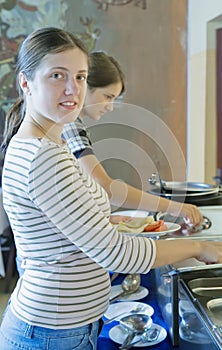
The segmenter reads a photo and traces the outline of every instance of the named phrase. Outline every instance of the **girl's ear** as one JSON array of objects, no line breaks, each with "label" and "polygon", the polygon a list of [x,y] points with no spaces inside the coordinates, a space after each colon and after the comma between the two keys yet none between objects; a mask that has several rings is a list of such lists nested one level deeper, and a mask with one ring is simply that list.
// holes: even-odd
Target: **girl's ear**
[{"label": "girl's ear", "polygon": [[24,73],[19,73],[19,84],[21,88],[24,93],[25,94],[26,94],[30,95],[31,93],[30,94],[29,84],[27,79]]}]

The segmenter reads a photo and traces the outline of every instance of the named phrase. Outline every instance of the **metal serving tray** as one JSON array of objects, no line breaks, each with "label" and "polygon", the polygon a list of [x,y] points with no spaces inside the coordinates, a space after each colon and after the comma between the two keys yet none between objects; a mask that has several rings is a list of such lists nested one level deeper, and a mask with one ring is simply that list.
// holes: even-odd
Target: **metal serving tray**
[{"label": "metal serving tray", "polygon": [[[178,290],[178,286],[182,286],[184,292],[191,302],[200,317],[206,326],[207,326],[208,332],[212,334],[212,322],[205,322],[206,318],[201,316],[202,314],[207,315],[206,308],[206,303],[204,308],[198,300],[202,298],[208,301],[215,298],[214,295],[207,297],[207,300],[205,296],[199,296],[192,291],[192,283],[189,287],[188,283],[193,280],[202,280],[197,287],[205,285],[203,279],[208,278],[220,278],[222,281],[222,264],[213,264],[207,265],[198,261],[195,259],[188,259],[180,263],[165,266],[154,270],[156,280],[155,284],[157,300],[159,306],[164,320],[168,326],[169,332],[173,346],[179,346],[179,303],[181,299],[184,299],[184,295]],[[172,312],[167,312],[169,308]],[[218,332],[219,334],[219,327]]]},{"label": "metal serving tray", "polygon": [[205,277],[198,278],[198,276],[185,276],[185,278],[180,279],[180,284],[183,288],[183,289],[189,297],[196,309],[199,313],[206,326],[210,331],[218,345],[222,348],[222,271],[219,267],[219,269],[205,270]]},{"label": "metal serving tray", "polygon": [[222,299],[222,277],[212,277],[210,278],[199,278],[192,280],[188,282],[188,285],[192,292],[198,296],[215,297],[221,297]]},{"label": "metal serving tray", "polygon": [[220,329],[222,326],[222,298],[216,298],[209,300],[206,304],[207,312],[210,318],[212,318],[212,320]]},{"label": "metal serving tray", "polygon": [[222,277],[210,277],[208,278],[199,278],[191,280],[187,283],[187,285],[193,295],[193,298],[196,299],[196,303],[199,304],[199,307],[209,320],[213,327],[222,327]]}]

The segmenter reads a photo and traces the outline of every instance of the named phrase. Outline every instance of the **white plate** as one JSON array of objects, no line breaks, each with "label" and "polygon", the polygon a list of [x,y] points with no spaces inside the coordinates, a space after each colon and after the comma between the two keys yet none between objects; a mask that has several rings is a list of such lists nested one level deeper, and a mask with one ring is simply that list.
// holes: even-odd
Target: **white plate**
[{"label": "white plate", "polygon": [[[120,302],[112,304],[108,307],[108,308],[104,316],[109,319],[115,317],[117,318],[114,320],[118,321],[121,317],[125,316],[130,313],[130,310],[134,309],[139,306],[141,306],[143,309],[138,313],[149,315],[147,316],[152,316],[154,312],[154,308],[149,305],[144,303],[136,302]],[[117,316],[121,314],[121,316],[119,317]],[[124,312],[124,316],[123,314]]]},{"label": "white plate", "polygon": [[111,215],[118,215],[134,217],[146,217],[150,214],[149,213],[148,211],[138,210],[125,210],[123,211],[117,211],[112,213]]},{"label": "white plate", "polygon": [[156,232],[151,232],[133,233],[124,233],[130,236],[139,236],[146,237],[151,238],[149,237],[154,237],[158,236],[159,237],[167,234],[173,232],[178,231],[182,227],[178,224],[170,222],[165,222],[165,223],[168,227],[168,229],[164,231]]},{"label": "white plate", "polygon": [[[115,342],[119,344],[122,344],[126,337],[128,333],[122,326],[118,325],[110,329],[109,333],[109,337]],[[166,330],[164,328],[157,324],[153,323],[153,327],[157,328],[160,332],[158,339],[154,341],[146,342],[140,342],[136,344],[135,343],[135,347],[146,347],[155,345],[161,342],[166,338],[167,334]],[[134,342],[135,341],[140,338],[137,336],[134,338]]]},{"label": "white plate", "polygon": [[[149,293],[148,289],[142,286],[140,286],[138,290],[136,292],[123,296],[125,297],[120,297],[120,299],[117,299],[123,301],[130,300],[139,300],[147,296]],[[109,298],[111,299],[116,296],[122,292],[122,288],[121,285],[115,285],[111,287],[110,296]]]}]

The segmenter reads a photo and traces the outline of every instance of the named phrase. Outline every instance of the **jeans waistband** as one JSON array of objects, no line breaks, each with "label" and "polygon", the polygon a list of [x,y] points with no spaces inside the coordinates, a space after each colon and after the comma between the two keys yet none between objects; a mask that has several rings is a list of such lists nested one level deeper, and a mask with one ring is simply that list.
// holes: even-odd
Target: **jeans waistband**
[{"label": "jeans waistband", "polygon": [[32,335],[41,335],[44,333],[45,336],[50,335],[48,336],[52,337],[54,332],[57,338],[58,337],[64,335],[64,333],[67,337],[68,335],[72,336],[73,333],[81,335],[82,334],[88,331],[90,332],[92,327],[93,327],[93,324],[89,324],[81,326],[76,328],[64,329],[55,329],[49,328],[33,325],[24,321],[20,319],[15,315],[11,309],[10,304],[7,311],[7,312],[5,316],[9,318],[13,325],[15,322],[16,324],[22,332],[23,331],[25,336],[29,338],[30,336],[30,339]]}]

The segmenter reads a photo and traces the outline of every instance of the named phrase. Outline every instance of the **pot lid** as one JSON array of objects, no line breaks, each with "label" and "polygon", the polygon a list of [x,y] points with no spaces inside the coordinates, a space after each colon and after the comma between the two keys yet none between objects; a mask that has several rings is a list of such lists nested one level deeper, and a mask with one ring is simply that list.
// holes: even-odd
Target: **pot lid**
[{"label": "pot lid", "polygon": [[[212,185],[206,183],[192,182],[182,182],[164,181],[163,179],[162,183],[164,190],[168,191],[172,191],[193,192],[202,192],[200,193],[207,192],[215,193],[219,191],[219,188]],[[160,188],[160,185],[158,181],[155,185],[156,187]]]},{"label": "pot lid", "polygon": [[218,193],[218,188],[214,188],[210,189],[207,191],[194,191],[196,190],[191,191],[172,189],[172,187],[169,191],[166,187],[166,190],[163,192],[160,191],[160,187],[157,187],[156,185],[156,187],[148,191],[148,192],[152,194],[162,196],[171,199],[171,197],[176,198],[195,197],[203,197],[201,196],[207,197],[212,195]]}]

